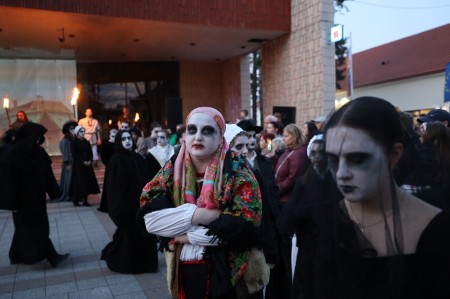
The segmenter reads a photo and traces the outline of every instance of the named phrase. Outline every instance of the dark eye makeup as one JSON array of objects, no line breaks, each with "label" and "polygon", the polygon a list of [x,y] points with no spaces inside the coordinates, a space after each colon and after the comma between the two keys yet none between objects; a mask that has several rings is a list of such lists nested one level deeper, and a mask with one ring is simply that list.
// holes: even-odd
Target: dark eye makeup
[{"label": "dark eye makeup", "polygon": [[[216,131],[214,127],[208,125],[201,128],[201,131],[202,135],[209,136],[210,136],[216,133]],[[196,125],[195,125],[192,124],[187,126],[187,131],[186,131],[188,135],[194,135],[197,133],[198,129]]]}]

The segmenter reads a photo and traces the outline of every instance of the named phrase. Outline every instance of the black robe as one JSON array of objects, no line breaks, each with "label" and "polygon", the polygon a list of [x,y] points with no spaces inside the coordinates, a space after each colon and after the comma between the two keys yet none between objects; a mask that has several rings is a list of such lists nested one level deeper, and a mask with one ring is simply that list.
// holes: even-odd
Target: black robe
[{"label": "black robe", "polygon": [[92,164],[88,166],[83,165],[84,161],[92,161],[92,151],[90,143],[85,139],[74,138],[71,143],[71,150],[73,158],[73,166],[71,182],[69,195],[73,198],[78,200],[87,199],[88,194],[96,194],[100,193],[99,186],[93,169]]},{"label": "black robe", "polygon": [[105,176],[107,179],[104,189],[108,200],[108,210],[110,217],[117,227],[113,236],[113,240],[103,249],[101,259],[106,261],[108,268],[115,272],[136,274],[141,273],[156,272],[158,267],[158,261],[156,240],[156,236],[143,232],[138,226],[136,222],[136,214],[140,204],[139,201],[142,190],[145,185],[151,178],[148,174],[148,169],[144,159],[138,154],[132,151],[120,150],[109,160]]},{"label": "black robe", "polygon": [[[107,176],[106,176],[108,172],[107,169],[107,165],[112,156],[115,154],[115,147],[114,143],[107,141],[106,141],[102,144],[101,153],[101,159],[102,161],[105,166],[105,173],[104,178],[103,185],[104,187],[106,183],[107,181]],[[103,190],[101,196],[101,201],[98,210],[102,212],[108,212],[108,203],[105,189],[103,186]]]},{"label": "black robe", "polygon": [[9,174],[8,185],[8,190],[2,193],[12,197],[17,204],[17,210],[12,212],[15,230],[9,253],[11,263],[21,263],[32,264],[41,260],[54,258],[57,254],[49,236],[49,224],[46,206],[46,192],[52,200],[58,198],[61,192],[51,166],[51,160],[46,151],[40,145],[43,141],[43,135],[47,131],[43,126],[33,123],[27,123],[19,129],[15,142],[10,150],[3,158],[1,167],[5,167]]}]

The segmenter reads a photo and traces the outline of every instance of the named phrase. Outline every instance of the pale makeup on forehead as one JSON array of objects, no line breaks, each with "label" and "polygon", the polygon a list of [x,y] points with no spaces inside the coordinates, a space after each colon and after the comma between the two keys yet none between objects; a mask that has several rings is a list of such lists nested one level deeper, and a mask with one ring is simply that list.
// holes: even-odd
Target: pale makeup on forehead
[{"label": "pale makeup on forehead", "polygon": [[326,141],[326,149],[329,159],[329,165],[338,185],[339,189],[347,200],[354,202],[373,199],[380,195],[380,187],[389,184],[389,172],[388,161],[382,147],[366,133],[361,130],[345,127],[336,127],[328,130]]},{"label": "pale makeup on forehead", "polygon": [[233,141],[233,145],[231,148],[231,150],[239,154],[241,154],[246,150],[244,149],[248,149],[249,142],[249,138],[246,136],[237,136]]},{"label": "pale makeup on forehead", "polygon": [[212,136],[220,133],[219,127],[212,117],[206,114],[201,113],[197,113],[193,115],[192,115],[189,120],[187,125],[186,134],[188,135],[192,135],[196,134],[200,130],[201,134],[205,136]]},{"label": "pale makeup on forehead", "polygon": [[130,134],[131,133],[126,132],[121,135],[121,140],[123,148],[128,149],[126,150],[131,150],[133,145],[132,138]]}]

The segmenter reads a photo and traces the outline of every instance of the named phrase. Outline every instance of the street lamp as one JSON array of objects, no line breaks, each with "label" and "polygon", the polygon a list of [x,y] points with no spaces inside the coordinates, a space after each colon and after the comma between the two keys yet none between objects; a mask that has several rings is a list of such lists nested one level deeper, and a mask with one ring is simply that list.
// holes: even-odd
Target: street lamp
[{"label": "street lamp", "polygon": [[78,88],[75,87],[73,90],[73,95],[71,100],[71,104],[73,108],[73,115],[75,120],[78,120],[78,114],[76,110],[77,100],[79,95],[79,91]]},{"label": "street lamp", "polygon": [[3,107],[5,110],[7,117],[9,125],[10,128],[11,126],[11,122],[9,114],[9,98],[7,97],[6,96],[3,100]]}]

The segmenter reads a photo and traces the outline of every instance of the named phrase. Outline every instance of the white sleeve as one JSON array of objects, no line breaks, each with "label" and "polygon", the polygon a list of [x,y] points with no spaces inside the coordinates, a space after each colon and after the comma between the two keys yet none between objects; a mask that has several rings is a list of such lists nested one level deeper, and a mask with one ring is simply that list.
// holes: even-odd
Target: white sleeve
[{"label": "white sleeve", "polygon": [[170,208],[161,210],[146,214],[144,217],[145,225],[148,232],[154,234],[165,237],[169,237],[171,238],[185,234],[192,228],[191,220],[194,212],[198,207],[194,204],[184,204],[180,206],[175,208]]},{"label": "white sleeve", "polygon": [[207,236],[206,234],[208,230],[207,228],[200,226],[196,226],[191,229],[191,230],[187,232],[187,236],[189,240],[190,243],[194,245],[207,246],[217,246],[219,241],[218,237],[214,242],[211,241],[215,238],[214,234],[213,236]]}]

